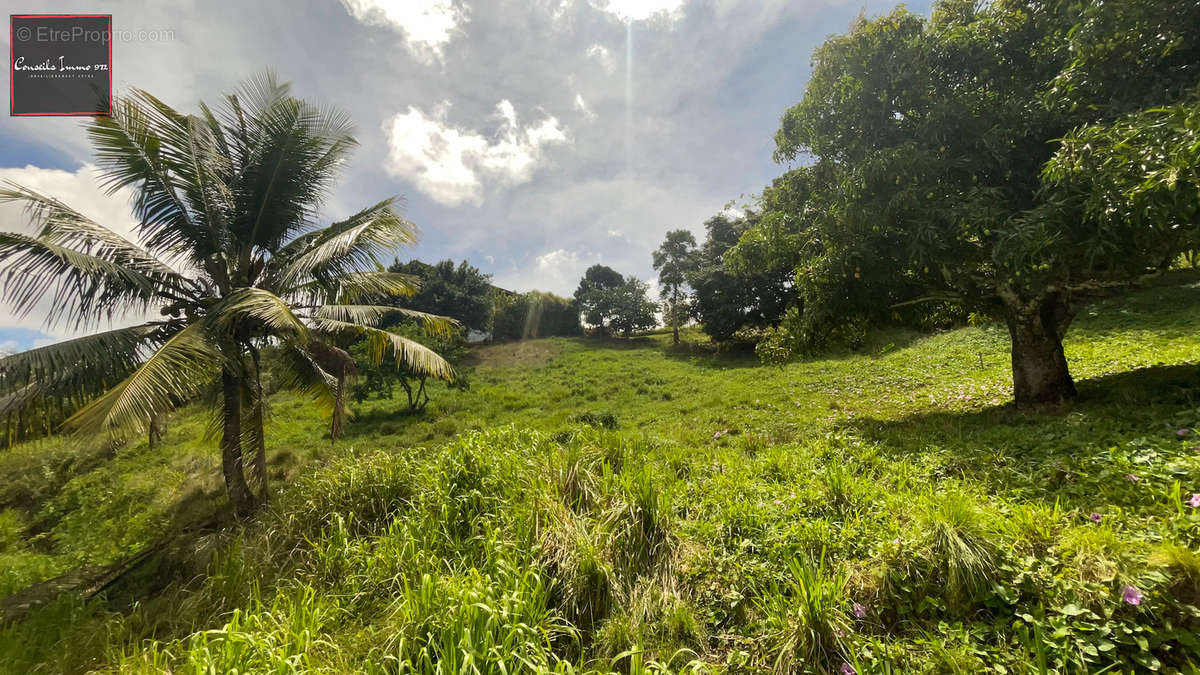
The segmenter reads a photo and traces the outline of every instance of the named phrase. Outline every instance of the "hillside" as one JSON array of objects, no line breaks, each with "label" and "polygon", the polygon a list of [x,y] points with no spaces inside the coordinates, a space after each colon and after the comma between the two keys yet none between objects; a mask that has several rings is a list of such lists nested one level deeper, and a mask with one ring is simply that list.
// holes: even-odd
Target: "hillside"
[{"label": "hillside", "polygon": [[[1073,324],[1065,346],[1082,398],[1054,415],[1012,410],[1007,331],[994,324],[927,336],[898,332],[875,335],[864,349],[768,369],[748,355],[714,353],[695,333],[674,349],[667,334],[622,340],[550,339],[478,348],[472,353],[465,392],[437,386],[423,415],[405,415],[401,399],[364,401],[342,439],[331,445],[316,407],[290,393],[271,400],[268,443],[278,493],[269,511],[245,527],[228,522],[208,414],[188,408],[173,416],[164,442],[151,449],[144,440],[113,446],[101,438],[52,438],[0,452],[0,596],[31,590],[0,605],[21,615],[0,629],[0,670],[7,672],[481,672],[613,670],[947,672],[1188,668],[1200,661],[1200,507],[1200,290],[1192,285],[1154,288],[1092,306]],[[146,550],[139,563],[93,598],[55,589],[84,581],[112,581],[112,565]]]}]

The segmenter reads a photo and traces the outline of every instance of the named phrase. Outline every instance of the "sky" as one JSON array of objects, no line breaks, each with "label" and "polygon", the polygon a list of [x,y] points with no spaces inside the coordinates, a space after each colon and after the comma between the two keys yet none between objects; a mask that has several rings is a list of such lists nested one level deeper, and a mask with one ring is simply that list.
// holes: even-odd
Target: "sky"
[{"label": "sky", "polygon": [[[113,14],[113,83],[118,94],[135,86],[191,113],[263,69],[273,69],[302,98],[338,106],[351,114],[359,145],[319,218],[326,224],[392,195],[405,198],[405,215],[422,230],[419,245],[395,252],[399,259],[466,259],[511,291],[543,290],[569,296],[586,267],[599,263],[652,282],[651,253],[670,229],[687,228],[701,236],[704,221],[730,204],[744,205],[786,167],[772,162],[773,138],[782,112],[802,97],[813,50],[830,34],[845,32],[859,13],[874,16],[891,10],[892,0],[291,0],[38,2],[38,11]],[[96,184],[92,153],[79,118],[20,118],[0,117],[0,181],[13,181],[52,195],[120,233],[135,231],[125,192],[109,196]],[[22,318],[0,305],[0,351],[27,348],[74,334],[71,325],[46,326],[36,311]],[[18,208],[0,205],[0,230],[27,231],[28,223]],[[0,0],[7,14],[30,12],[27,1]],[[907,3],[911,10],[928,13],[925,0]]]}]

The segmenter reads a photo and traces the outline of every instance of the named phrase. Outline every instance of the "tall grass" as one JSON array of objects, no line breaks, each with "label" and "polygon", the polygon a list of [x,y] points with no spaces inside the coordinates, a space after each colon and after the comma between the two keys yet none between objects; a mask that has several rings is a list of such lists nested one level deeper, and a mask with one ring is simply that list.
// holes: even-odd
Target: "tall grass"
[{"label": "tall grass", "polygon": [[[212,474],[212,449],[191,439],[202,423],[185,411],[171,424],[172,436],[153,453],[142,444],[96,450],[47,440],[0,454],[0,585],[23,587],[83,564],[106,565],[169,533],[175,534],[147,563],[91,601],[66,593],[0,626],[0,673],[162,672],[345,673],[837,672],[847,663],[859,672],[1132,672],[1151,668],[1187,672],[1200,660],[1196,510],[1189,505],[1200,466],[1193,430],[1200,427],[1195,335],[1200,325],[1200,289],[1177,289],[1110,302],[1081,317],[1066,346],[1085,398],[1063,415],[1025,415],[997,406],[1008,398],[1004,330],[986,326],[921,338],[874,358],[847,355],[767,370],[701,349],[669,350],[652,341],[620,349],[583,340],[555,340],[544,364],[480,366],[472,375],[472,390],[436,397],[424,416],[395,416],[384,401],[368,401],[343,441],[331,448],[301,399],[278,397],[272,471],[297,475],[253,523],[212,521],[222,486],[195,477]],[[608,430],[570,419],[590,408],[611,411],[620,427]]]},{"label": "tall grass", "polygon": [[807,669],[819,672],[832,672],[845,662],[849,655],[850,604],[846,596],[847,578],[841,569],[829,569],[823,554],[813,560],[794,559],[788,562],[786,578],[771,588],[769,594],[759,602],[759,609],[765,617],[763,630],[767,648],[764,658],[777,673],[792,673]]}]

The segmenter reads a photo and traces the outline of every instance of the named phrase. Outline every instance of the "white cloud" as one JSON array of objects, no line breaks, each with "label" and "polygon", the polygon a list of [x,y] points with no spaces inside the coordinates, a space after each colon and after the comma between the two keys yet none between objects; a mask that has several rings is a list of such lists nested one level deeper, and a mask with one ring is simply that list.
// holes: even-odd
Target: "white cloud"
[{"label": "white cloud", "polygon": [[574,103],[575,109],[582,113],[586,119],[592,120],[596,118],[597,116],[589,107],[581,94],[577,94]]},{"label": "white cloud", "polygon": [[568,141],[566,134],[556,118],[549,116],[538,123],[522,127],[511,101],[503,100],[495,107],[501,125],[491,139],[477,131],[450,126],[446,119],[449,103],[444,103],[428,115],[412,105],[405,114],[397,114],[383,123],[390,150],[385,166],[390,174],[409,180],[420,190],[441,204],[452,206],[468,203],[479,205],[483,202],[485,180],[500,185],[511,186],[531,181],[536,166],[543,160],[543,147]]},{"label": "white cloud", "polygon": [[536,261],[536,266],[539,272],[555,272],[568,265],[575,265],[578,261],[578,255],[573,252],[569,252],[563,249],[557,249],[537,256]]},{"label": "white cloud", "polygon": [[590,264],[588,257],[582,256],[576,252],[560,248],[543,253],[535,257],[532,265],[522,270],[515,270],[511,275],[504,275],[503,283],[511,284],[505,288],[511,288],[519,284],[520,288],[547,291],[565,295],[570,293],[578,283],[586,266]]},{"label": "white cloud", "polygon": [[467,20],[466,4],[459,8],[450,0],[341,0],[344,7],[357,20],[368,25],[389,27],[403,32],[406,46],[413,55],[427,63],[442,60],[444,47]]},{"label": "white cloud", "polygon": [[682,14],[682,8],[685,0],[593,0],[593,6],[614,15],[623,21],[640,21],[659,16],[663,16],[672,20],[679,18]]},{"label": "white cloud", "polygon": [[607,72],[612,73],[615,69],[615,62],[611,51],[603,45],[597,43],[590,46],[586,52],[587,56],[597,61]]}]

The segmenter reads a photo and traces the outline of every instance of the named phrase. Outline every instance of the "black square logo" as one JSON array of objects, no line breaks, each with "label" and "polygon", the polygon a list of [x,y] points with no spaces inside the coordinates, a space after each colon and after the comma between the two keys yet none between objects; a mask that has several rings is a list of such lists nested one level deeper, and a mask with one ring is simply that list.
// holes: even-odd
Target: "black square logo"
[{"label": "black square logo", "polygon": [[58,115],[63,116],[111,115],[112,99],[111,56],[112,15],[11,15],[10,20],[10,114],[16,116]]}]

